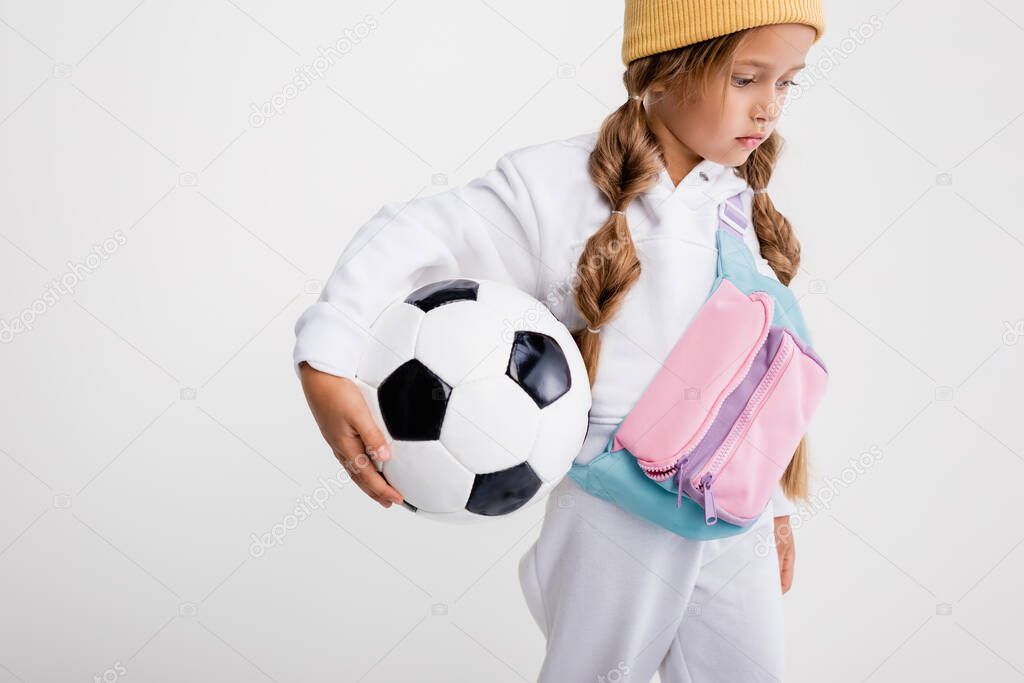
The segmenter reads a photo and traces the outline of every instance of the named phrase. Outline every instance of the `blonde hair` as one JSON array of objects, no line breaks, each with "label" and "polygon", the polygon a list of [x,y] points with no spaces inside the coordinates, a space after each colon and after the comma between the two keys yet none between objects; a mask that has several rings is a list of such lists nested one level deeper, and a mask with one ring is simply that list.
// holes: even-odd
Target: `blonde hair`
[{"label": "blonde hair", "polygon": [[[587,367],[590,384],[594,384],[601,346],[601,335],[589,332],[587,327],[596,329],[615,317],[627,292],[640,276],[641,266],[624,212],[631,202],[655,184],[666,162],[657,139],[647,122],[640,98],[653,86],[660,85],[680,90],[688,102],[707,93],[712,78],[729,68],[738,46],[747,30],[743,30],[631,61],[623,74],[623,83],[631,97],[602,122],[596,145],[588,160],[588,172],[595,185],[607,199],[614,213],[586,242],[578,262],[574,288],[575,304],[586,325],[572,332]],[[752,219],[762,253],[781,283],[787,286],[796,273],[800,262],[800,245],[788,220],[776,210],[766,191],[753,194]],[[784,140],[775,131],[753,151],[745,163],[735,170],[752,188],[766,188]],[[803,437],[781,479],[783,492],[791,499],[808,499],[808,453]]]}]

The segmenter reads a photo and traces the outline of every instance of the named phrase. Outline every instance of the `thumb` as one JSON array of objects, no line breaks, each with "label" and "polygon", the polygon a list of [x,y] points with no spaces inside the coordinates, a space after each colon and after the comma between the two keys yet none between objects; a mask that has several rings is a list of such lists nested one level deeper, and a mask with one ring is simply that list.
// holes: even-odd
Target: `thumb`
[{"label": "thumb", "polygon": [[352,427],[357,432],[367,451],[373,459],[383,461],[390,458],[390,451],[387,437],[374,418],[365,400],[360,402],[360,406],[350,418]]}]

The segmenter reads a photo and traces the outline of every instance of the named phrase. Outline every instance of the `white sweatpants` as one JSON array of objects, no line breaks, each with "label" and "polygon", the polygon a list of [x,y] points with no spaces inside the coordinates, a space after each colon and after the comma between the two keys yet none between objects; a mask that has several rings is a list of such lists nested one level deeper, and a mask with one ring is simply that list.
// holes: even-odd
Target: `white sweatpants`
[{"label": "white sweatpants", "polygon": [[540,536],[519,561],[519,579],[530,611],[548,642],[538,683],[649,683],[657,671],[663,683],[746,683],[783,680],[783,617],[778,560],[773,540],[772,504],[752,527],[732,537],[707,541],[687,539],[585,492],[568,475],[550,493]]}]

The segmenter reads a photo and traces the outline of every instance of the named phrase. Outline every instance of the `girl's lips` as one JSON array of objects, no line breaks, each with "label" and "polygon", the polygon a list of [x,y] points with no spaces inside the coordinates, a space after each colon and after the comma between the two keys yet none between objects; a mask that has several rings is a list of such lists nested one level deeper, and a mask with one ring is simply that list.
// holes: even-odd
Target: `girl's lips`
[{"label": "girl's lips", "polygon": [[743,137],[737,139],[741,145],[748,149],[753,149],[757,147],[763,140],[763,138]]}]

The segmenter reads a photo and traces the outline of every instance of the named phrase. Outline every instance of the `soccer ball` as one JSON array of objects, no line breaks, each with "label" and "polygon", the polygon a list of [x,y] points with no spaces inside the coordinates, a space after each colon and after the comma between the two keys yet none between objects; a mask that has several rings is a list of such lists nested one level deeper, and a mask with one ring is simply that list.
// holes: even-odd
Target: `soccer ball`
[{"label": "soccer ball", "polygon": [[592,395],[584,362],[567,328],[542,303],[519,289],[489,280],[460,278],[431,283],[388,305],[371,324],[372,341],[362,355],[354,379],[377,422],[390,440],[392,458],[376,465],[389,484],[403,495],[405,507],[418,515],[451,522],[469,522],[508,514],[544,498],[568,471],[587,434]]}]

